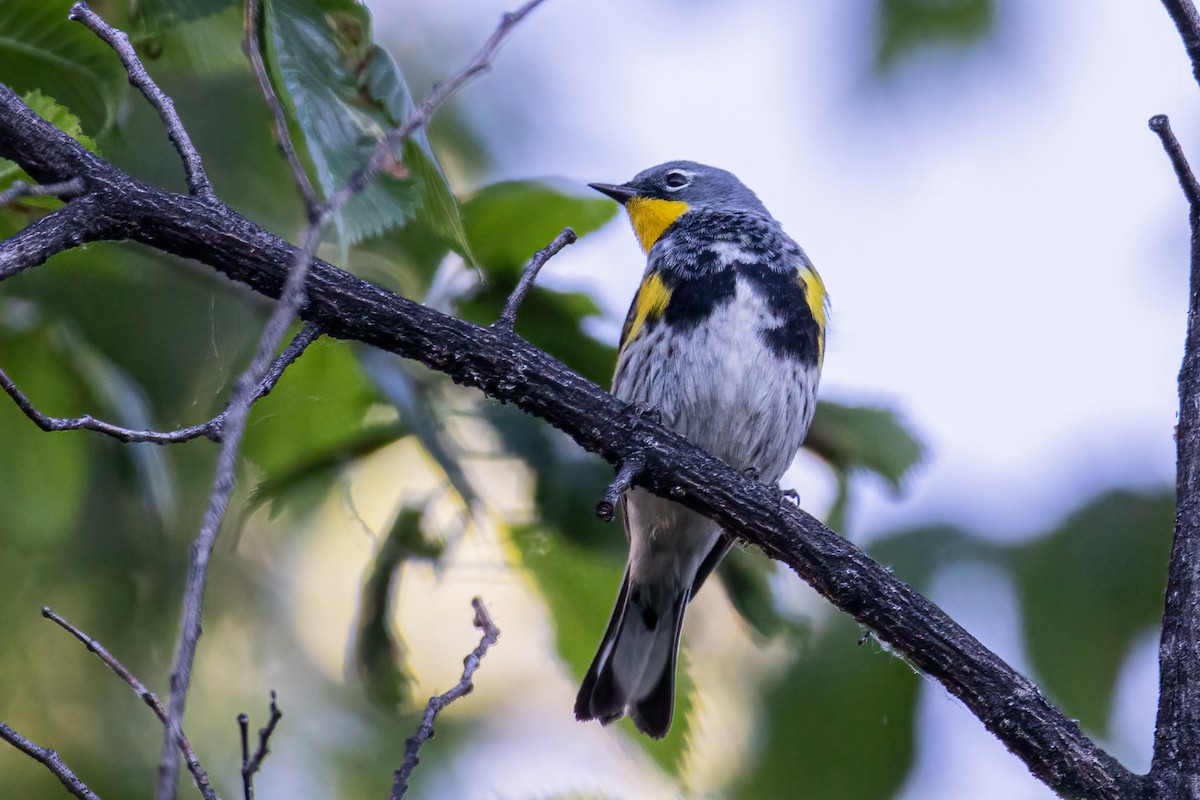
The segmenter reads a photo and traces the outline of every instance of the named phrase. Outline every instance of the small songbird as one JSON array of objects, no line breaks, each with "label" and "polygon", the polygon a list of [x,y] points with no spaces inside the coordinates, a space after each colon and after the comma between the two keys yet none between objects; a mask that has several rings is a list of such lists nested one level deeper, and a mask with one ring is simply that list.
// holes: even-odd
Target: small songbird
[{"label": "small songbird", "polygon": [[[624,185],[589,184],[624,205],[649,262],[624,324],[612,390],[614,396],[656,410],[663,423],[713,455],[767,483],[777,483],[793,459],[811,424],[823,355],[827,300],[823,282],[801,248],[786,234],[757,197],[730,172],[688,161],[673,161],[645,170]],[[701,514],[638,488],[626,493],[622,505],[629,550],[627,568],[610,623],[578,695],[574,711],[579,720],[598,719],[607,725],[629,712],[637,728],[652,737],[663,737],[671,727],[678,644],[686,605],[731,547],[733,539]]]}]

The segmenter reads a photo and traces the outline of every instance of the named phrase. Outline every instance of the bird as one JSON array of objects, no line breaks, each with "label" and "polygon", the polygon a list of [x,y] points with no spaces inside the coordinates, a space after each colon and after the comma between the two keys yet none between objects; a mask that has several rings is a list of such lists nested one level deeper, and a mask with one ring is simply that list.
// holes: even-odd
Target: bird
[{"label": "bird", "polygon": [[[828,300],[823,281],[801,247],[790,238],[756,195],[729,171],[689,161],[671,161],[642,171],[625,184],[588,184],[624,206],[648,263],[622,329],[611,393],[641,409],[651,409],[660,421],[709,453],[766,483],[777,485],[799,449],[812,420],[824,353]],[[622,497],[623,520],[629,547],[628,562],[613,614],[573,707],[578,720],[611,723],[628,713],[637,729],[652,738],[665,737],[672,723],[677,654],[685,607],[734,544],[734,537],[697,512],[636,487]]]}]

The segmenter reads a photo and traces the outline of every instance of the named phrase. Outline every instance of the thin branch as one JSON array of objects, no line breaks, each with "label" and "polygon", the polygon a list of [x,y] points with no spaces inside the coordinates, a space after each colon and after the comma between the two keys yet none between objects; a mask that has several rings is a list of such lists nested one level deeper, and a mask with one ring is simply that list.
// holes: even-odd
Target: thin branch
[{"label": "thin branch", "polygon": [[614,479],[610,484],[603,498],[598,504],[595,511],[596,515],[604,522],[611,522],[617,505],[636,477],[645,468],[645,459],[640,454],[636,453],[624,461],[623,461]]},{"label": "thin branch", "polygon": [[516,286],[508,298],[500,315],[491,327],[513,330],[519,308],[532,288],[539,272],[546,262],[567,246],[574,243],[577,239],[575,232],[569,227],[565,229],[544,248],[536,253],[526,267]]},{"label": "thin branch", "polygon": [[[1195,798],[1200,780],[1200,187],[1164,114],[1151,118],[1150,127],[1158,134],[1172,164],[1188,204],[1191,237],[1190,296],[1185,348],[1178,380],[1180,408],[1177,430],[1177,505],[1160,644],[1160,684],[1158,713],[1150,779],[1162,796]],[[1180,28],[1190,55],[1196,59],[1196,12],[1189,2],[1180,12],[1191,23]]]},{"label": "thin branch", "polygon": [[1169,13],[1179,32],[1192,65],[1194,78],[1200,83],[1200,16],[1191,0],[1162,0],[1163,5]]},{"label": "thin branch", "polygon": [[108,226],[94,204],[76,200],[36,220],[12,236],[0,242],[0,281],[42,264],[53,255],[105,235],[101,228],[107,230]]},{"label": "thin branch", "polygon": [[60,782],[68,792],[81,800],[101,800],[66,764],[55,751],[40,747],[22,736],[13,729],[0,721],[0,739],[4,740],[45,766]]},{"label": "thin branch", "polygon": [[274,90],[265,66],[261,49],[261,29],[262,5],[261,0],[246,0],[244,20],[244,50],[252,66],[273,119],[277,140],[286,157],[294,178],[303,195],[307,220],[312,221],[316,215],[318,197],[295,148],[282,104]]},{"label": "thin branch", "polygon": [[208,199],[215,197],[210,181],[203,168],[200,156],[190,139],[178,115],[171,98],[161,90],[149,75],[136,53],[126,33],[110,26],[82,1],[74,4],[69,13],[68,18],[83,24],[116,51],[127,71],[130,83],[139,89],[159,115],[167,129],[168,136],[183,161],[189,188],[192,194]]},{"label": "thin branch", "polygon": [[1160,114],[1152,117],[1149,121],[1149,126],[1159,137],[1170,160],[1186,199],[1191,207],[1200,209],[1200,185],[1190,167],[1179,143],[1172,130],[1167,115]]},{"label": "thin branch", "polygon": [[[168,432],[130,429],[97,419],[88,414],[72,418],[50,417],[41,412],[4,371],[0,368],[0,386],[14,401],[18,408],[45,432],[88,430],[106,435],[125,443],[150,443],[162,445],[186,442],[205,436],[215,442],[220,442],[228,412],[228,408],[204,423]],[[255,400],[262,398],[271,392],[284,372],[321,333],[316,326],[309,324],[304,327],[275,361],[270,370],[259,385]]]},{"label": "thin branch", "polygon": [[[47,606],[42,608],[42,615],[68,632],[99,658],[113,672],[132,688],[153,712],[160,722],[166,723],[166,713],[155,693],[150,690],[126,667],[98,642],[85,634]],[[207,774],[186,736],[181,736],[179,743],[180,749],[198,788],[205,800],[217,800],[217,795],[212,787]]]},{"label": "thin branch", "polygon": [[258,731],[258,746],[253,756],[249,752],[249,716],[243,712],[237,717],[241,736],[242,756],[241,772],[243,781],[243,792],[244,800],[253,800],[253,776],[261,770],[262,764],[269,752],[269,742],[282,716],[276,701],[276,693],[272,690],[270,694],[269,719],[267,725]]},{"label": "thin branch", "polygon": [[405,758],[400,768],[396,771],[392,790],[388,800],[400,800],[405,795],[412,772],[419,763],[419,750],[435,734],[434,723],[438,713],[456,700],[470,693],[474,688],[473,677],[490,647],[496,644],[500,634],[483,602],[478,596],[471,601],[475,611],[474,626],[483,632],[479,644],[464,660],[464,669],[459,683],[445,693],[431,697],[427,705],[422,721],[415,734],[406,741]]},{"label": "thin branch", "polygon": [[22,197],[33,196],[56,196],[64,200],[73,198],[81,194],[84,190],[83,180],[77,177],[69,180],[45,185],[31,183],[24,181],[15,181],[10,188],[0,193],[0,207],[5,207]]}]

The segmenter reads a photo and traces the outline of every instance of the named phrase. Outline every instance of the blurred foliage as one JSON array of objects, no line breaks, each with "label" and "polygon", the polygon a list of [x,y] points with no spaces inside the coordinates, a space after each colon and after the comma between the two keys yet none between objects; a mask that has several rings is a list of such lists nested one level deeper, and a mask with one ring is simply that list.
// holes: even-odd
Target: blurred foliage
[{"label": "blurred foliage", "polygon": [[876,0],[874,58],[876,70],[882,74],[892,71],[906,59],[932,48],[952,48],[963,51],[980,44],[995,27],[995,0]]},{"label": "blurred foliage", "polygon": [[[527,582],[544,604],[556,658],[575,681],[584,674],[612,607],[625,559],[625,537],[591,513],[613,470],[543,423],[408,363],[350,343],[321,340],[309,349],[251,414],[232,517],[247,534],[225,536],[215,558],[188,730],[226,797],[238,793],[236,713],[263,713],[268,685],[279,689],[285,727],[258,787],[268,797],[276,757],[313,780],[314,796],[383,797],[421,702],[411,643],[398,623],[410,574],[459,566],[461,534],[479,519],[495,520],[508,561],[496,569]],[[0,715],[37,742],[57,748],[103,797],[141,796],[154,773],[160,730],[141,703],[75,643],[40,620],[37,610],[48,603],[105,644],[155,689],[165,684],[189,544],[209,490],[215,447],[205,440],[167,449],[127,446],[87,433],[43,434],[9,402],[0,402],[0,687]],[[90,244],[0,285],[0,364],[46,414],[94,414],[128,426],[166,428],[198,423],[219,410],[252,352],[268,307],[263,300],[188,263],[124,244]],[[749,757],[723,787],[735,797],[888,798],[903,784],[916,748],[917,677],[840,616],[797,616],[778,590],[785,576],[759,552],[737,548],[717,573],[733,624],[775,657],[776,671],[758,695]],[[1093,731],[1107,733],[1116,676],[1132,642],[1154,623],[1161,600],[1172,497],[1114,492],[1093,501],[1041,536],[1009,546],[944,526],[901,532],[873,542],[871,553],[926,591],[943,569],[981,560],[1005,572],[1016,586],[1032,663],[1045,689]],[[439,126],[406,142],[380,182],[344,210],[331,256],[356,274],[484,325],[494,320],[530,256],[568,225],[584,236],[612,220],[619,208],[573,184],[545,180],[507,181],[460,193],[448,182],[439,154],[480,178],[488,166],[466,115],[452,108]],[[292,236],[303,220],[302,204],[241,49],[241,7],[237,0],[96,0],[93,9],[129,32],[156,80],[173,97],[221,197],[257,223]],[[310,176],[324,195],[336,189],[413,102],[398,64],[372,38],[370,16],[355,0],[265,0],[262,40],[273,85],[283,100]],[[183,173],[153,110],[130,88],[112,50],[66,16],[71,0],[7,0],[0,4],[0,80],[22,92],[44,117],[142,180],[181,190]],[[307,555],[336,575],[337,559],[310,554],[331,505],[371,533],[347,486],[400,448],[420,455],[382,481],[397,491],[355,587],[357,617],[340,635],[351,680],[330,675],[304,639],[313,625],[285,600],[296,563]],[[829,520],[842,531],[862,475],[900,492],[925,454],[921,444],[893,410],[821,402],[806,447],[832,470],[839,492]],[[607,385],[616,351],[587,325],[601,310],[591,295],[536,286],[521,310],[518,332],[596,382]],[[879,0],[876,20],[881,68],[934,43],[979,41],[994,23],[992,2]],[[684,793],[705,726],[704,691],[719,691],[684,639],[675,728],[663,743],[633,735],[626,721],[611,734],[635,742]],[[481,730],[469,705],[439,724],[437,744],[422,752],[422,775],[452,770]],[[26,757],[0,747],[0,797],[60,797],[62,789]],[[0,212],[0,235],[10,235],[58,201],[21,202]],[[0,189],[20,176],[0,163]],[[335,596],[343,588],[328,583],[306,589]]]}]

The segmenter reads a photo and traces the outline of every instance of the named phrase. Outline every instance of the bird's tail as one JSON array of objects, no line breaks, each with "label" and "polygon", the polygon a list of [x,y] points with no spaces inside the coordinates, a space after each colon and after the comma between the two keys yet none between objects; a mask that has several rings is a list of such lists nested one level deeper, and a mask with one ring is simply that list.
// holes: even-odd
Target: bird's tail
[{"label": "bird's tail", "polygon": [[654,738],[664,737],[670,727],[673,709],[676,662],[682,621],[690,592],[685,588],[669,597],[657,587],[631,586],[627,569],[613,614],[596,656],[583,682],[575,704],[575,715],[580,721],[598,719],[607,725],[629,712],[638,730]]}]

